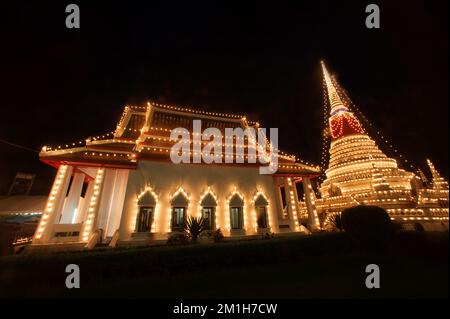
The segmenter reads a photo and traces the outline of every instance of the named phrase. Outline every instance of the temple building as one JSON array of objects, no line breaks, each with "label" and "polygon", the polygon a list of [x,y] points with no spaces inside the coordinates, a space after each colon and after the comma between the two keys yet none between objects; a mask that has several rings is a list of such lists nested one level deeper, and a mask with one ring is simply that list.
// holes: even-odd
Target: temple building
[{"label": "temple building", "polygon": [[[246,131],[260,127],[258,122],[252,122],[242,115],[225,114],[151,103],[144,106],[126,106],[114,132],[55,147],[44,146],[40,154],[40,160],[57,169],[56,176],[29,250],[50,249],[87,249],[103,243],[112,246],[147,245],[167,240],[170,235],[181,231],[189,216],[205,218],[206,228],[213,230],[220,229],[226,237],[231,239],[275,233],[279,234],[307,232],[326,228],[330,216],[355,205],[375,205],[383,207],[395,221],[404,224],[405,228],[421,225],[426,230],[448,230],[449,202],[449,186],[428,159],[432,179],[429,183],[422,172],[416,174],[399,167],[396,159],[388,157],[368,134],[355,115],[345,94],[322,62],[325,95],[329,111],[328,126],[330,138],[329,159],[325,180],[316,188],[311,180],[322,175],[322,168],[305,162],[295,156],[278,151],[277,162],[267,161],[265,150],[274,148],[266,137],[263,148],[256,148],[251,134],[236,135],[230,140],[226,136],[227,129]],[[188,134],[187,150],[180,151],[190,159],[206,155],[220,160],[209,163],[204,162],[174,163],[172,156],[175,143],[170,134],[182,127],[191,130],[199,119],[206,130],[214,127],[213,148],[202,147],[213,143],[203,139],[203,133]],[[275,168],[273,174],[261,174],[257,158],[268,167]],[[221,150],[220,155],[209,153],[217,148]]]},{"label": "temple building", "polygon": [[[304,224],[315,230],[320,224],[311,193],[311,179],[320,175],[320,167],[304,162],[293,156],[279,151],[276,174],[260,174],[259,166],[251,161],[236,163],[204,163],[176,164],[171,161],[171,150],[174,143],[170,137],[171,131],[180,127],[192,129],[194,120],[201,120],[204,128],[217,128],[222,132],[227,128],[259,128],[259,123],[251,121],[241,115],[214,113],[153,103],[149,103],[145,106],[126,106],[114,132],[80,141],[55,147],[44,146],[40,154],[40,160],[56,168],[57,173],[30,249],[51,248],[72,249],[91,248],[100,243],[114,245],[145,245],[167,239],[170,234],[181,231],[188,216],[202,216],[210,230],[220,229],[226,237],[260,236],[267,232],[286,233],[305,231]],[[249,136],[244,135],[244,156],[236,147],[232,153],[223,152],[223,157],[247,159],[251,156]],[[302,220],[299,216],[299,192],[308,195],[306,202],[301,204],[307,213]],[[227,141],[223,137],[218,147],[225,151]],[[188,143],[192,145],[199,142],[192,136]],[[234,136],[234,142],[243,137]]]},{"label": "temple building", "polygon": [[[418,175],[400,168],[396,160],[385,155],[365,130],[351,110],[349,100],[339,86],[335,78],[330,76],[323,61],[322,63],[326,97],[329,107],[329,115],[328,122],[331,141],[329,151],[329,162],[325,172],[327,177],[320,186],[320,195],[311,194],[323,226],[330,215],[340,213],[343,209],[357,205],[374,205],[382,207],[388,212],[392,219],[403,224],[405,228],[411,228],[419,223],[426,229],[435,230],[448,229],[449,205],[449,189],[448,184],[439,174],[431,162],[427,160],[432,176],[432,182],[428,184],[422,172]],[[300,207],[300,212],[306,213],[306,207]]]}]

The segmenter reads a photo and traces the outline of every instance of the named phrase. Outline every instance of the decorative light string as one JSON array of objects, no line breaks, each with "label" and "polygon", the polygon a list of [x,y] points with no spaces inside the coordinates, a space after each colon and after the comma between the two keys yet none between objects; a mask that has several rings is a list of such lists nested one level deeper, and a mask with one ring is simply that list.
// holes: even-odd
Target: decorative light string
[{"label": "decorative light string", "polygon": [[88,139],[69,143],[56,146],[46,146],[42,147],[42,151],[45,152],[57,151],[67,149],[73,148],[75,147],[86,146],[86,143],[91,140],[91,139],[95,141],[99,140],[106,139],[110,136],[114,136],[114,132],[111,132],[92,137],[86,138]]},{"label": "decorative light string", "polygon": [[93,193],[90,199],[87,218],[84,224],[84,228],[82,236],[82,241],[87,241],[94,225],[96,212],[98,209],[99,202],[103,179],[104,179],[104,174],[105,170],[102,168],[98,168],[94,183]]},{"label": "decorative light string", "polygon": [[320,184],[326,176],[325,174],[325,170],[328,166],[328,154],[330,146],[330,142],[331,140],[329,136],[328,115],[329,100],[328,95],[325,78],[322,76],[322,89],[323,95],[322,93],[323,103],[323,110],[322,135],[321,160],[320,165],[323,169],[322,174],[318,177]]},{"label": "decorative light string", "polygon": [[379,139],[384,145],[388,147],[391,152],[392,152],[402,160],[406,166],[410,167],[414,172],[418,172],[417,167],[419,166],[414,166],[411,162],[402,155],[385,136],[380,130],[375,127],[354,103],[349,96],[347,92],[336,80],[333,75],[332,80],[339,94],[348,108],[351,110],[356,111],[361,119],[366,122],[367,126],[373,129]]},{"label": "decorative light string", "polygon": [[273,223],[272,218],[270,212],[270,204],[269,200],[265,195],[263,191],[259,190],[258,190],[253,197],[253,201],[255,204],[254,218],[255,226],[255,231],[257,231],[258,227],[257,221],[256,206],[256,202],[259,197],[262,197],[267,203],[266,209],[267,211],[266,212],[268,220],[270,231],[273,231]]},{"label": "decorative light string", "polygon": [[158,203],[159,198],[158,196],[149,185],[137,196],[136,201],[136,209],[135,216],[136,217],[132,218],[131,231],[132,232],[136,231],[137,221],[137,220],[139,213],[139,202],[142,197],[147,193],[151,195],[155,201],[155,205],[153,209],[153,216],[154,214],[153,220],[151,224],[151,232],[153,233],[157,232],[157,230],[156,226],[159,219],[158,212],[159,214]]},{"label": "decorative light string", "polygon": [[56,177],[49,196],[47,202],[46,207],[38,225],[35,237],[37,239],[41,239],[42,236],[48,222],[49,215],[53,212],[54,208],[55,200],[61,186],[61,184],[66,175],[68,167],[67,165],[61,165],[58,170],[57,177]]}]

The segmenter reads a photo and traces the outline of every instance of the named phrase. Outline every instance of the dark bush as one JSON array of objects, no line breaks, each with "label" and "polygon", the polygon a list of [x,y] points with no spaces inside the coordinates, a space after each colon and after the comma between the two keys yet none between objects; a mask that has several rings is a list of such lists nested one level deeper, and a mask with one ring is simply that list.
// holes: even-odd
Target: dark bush
[{"label": "dark bush", "polygon": [[393,222],[394,233],[401,231],[405,230],[404,229],[404,228],[403,224],[402,224],[398,222]]},{"label": "dark bush", "polygon": [[387,246],[392,238],[395,228],[387,212],[383,208],[376,206],[369,206],[361,205],[345,209],[341,214],[341,221],[344,230],[350,234],[350,235],[368,248],[383,248]]},{"label": "dark bush", "polygon": [[414,226],[414,230],[417,231],[423,231],[425,230],[422,224],[420,223],[415,223]]},{"label": "dark bush", "polygon": [[220,228],[216,230],[215,230],[212,234],[214,242],[217,243],[222,242],[224,240],[224,236],[220,229]]},{"label": "dark bush", "polygon": [[269,232],[262,235],[263,240],[264,239],[270,239],[275,238],[275,233],[271,232]]},{"label": "dark bush", "polygon": [[183,233],[174,233],[170,235],[167,241],[167,244],[170,245],[183,245],[189,243],[189,237],[187,234]]}]

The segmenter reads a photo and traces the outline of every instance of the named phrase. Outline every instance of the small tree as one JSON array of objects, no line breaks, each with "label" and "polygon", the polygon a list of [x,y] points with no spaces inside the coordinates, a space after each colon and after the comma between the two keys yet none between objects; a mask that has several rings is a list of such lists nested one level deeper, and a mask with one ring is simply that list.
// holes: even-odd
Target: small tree
[{"label": "small tree", "polygon": [[219,227],[218,229],[213,232],[212,234],[214,242],[217,243],[222,242],[224,240],[224,236]]},{"label": "small tree", "polygon": [[177,233],[172,233],[169,237],[167,241],[167,244],[171,246],[176,245],[184,245],[189,243],[189,238],[185,232],[179,233],[181,232],[175,232]]},{"label": "small tree", "polygon": [[341,231],[343,230],[343,228],[340,214],[333,214],[328,217],[328,220],[330,224],[333,228],[338,230]]},{"label": "small tree", "polygon": [[185,230],[189,235],[194,242],[197,241],[198,236],[205,230],[204,224],[205,224],[203,217],[194,217],[190,216],[187,220],[185,227]]}]

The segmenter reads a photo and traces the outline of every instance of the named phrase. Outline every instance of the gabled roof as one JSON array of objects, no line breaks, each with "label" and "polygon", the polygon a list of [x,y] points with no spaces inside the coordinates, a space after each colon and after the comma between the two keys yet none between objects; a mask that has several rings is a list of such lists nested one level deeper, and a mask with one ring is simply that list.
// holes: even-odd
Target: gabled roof
[{"label": "gabled roof", "polygon": [[[61,163],[83,166],[98,166],[124,168],[136,168],[138,160],[170,161],[170,149],[175,143],[169,139],[171,130],[181,126],[191,130],[193,120],[202,120],[202,129],[209,127],[217,128],[222,132],[227,128],[238,128],[259,127],[259,123],[248,119],[241,115],[202,111],[190,108],[185,108],[154,103],[149,103],[145,106],[126,106],[118,123],[115,131],[99,136],[89,138],[85,140],[63,146],[51,147],[44,146],[40,154],[41,160],[56,167]],[[304,162],[292,155],[279,151],[279,170],[288,173],[297,173],[318,174],[321,170],[317,166]],[[249,166],[257,164],[215,164],[218,165],[240,165]],[[222,142],[224,147],[225,141],[223,137]]]}]

